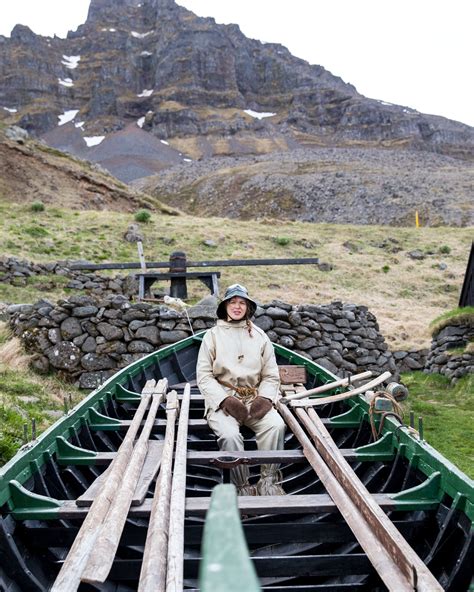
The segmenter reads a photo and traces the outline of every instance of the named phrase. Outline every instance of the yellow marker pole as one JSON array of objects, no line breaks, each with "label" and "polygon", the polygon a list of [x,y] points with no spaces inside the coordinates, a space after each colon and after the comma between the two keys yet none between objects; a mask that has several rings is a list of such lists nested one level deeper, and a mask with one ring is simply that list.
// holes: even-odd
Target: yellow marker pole
[{"label": "yellow marker pole", "polygon": [[416,228],[419,228],[419,218],[418,211],[416,211],[415,214],[415,220]]}]

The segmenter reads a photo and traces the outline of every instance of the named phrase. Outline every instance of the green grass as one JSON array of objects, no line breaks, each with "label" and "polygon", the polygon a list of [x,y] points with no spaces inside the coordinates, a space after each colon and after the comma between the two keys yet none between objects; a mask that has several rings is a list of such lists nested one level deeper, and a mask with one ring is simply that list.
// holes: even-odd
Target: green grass
[{"label": "green grass", "polygon": [[73,395],[71,401],[76,402],[83,396],[78,390],[54,376],[42,377],[36,375],[27,370],[17,369],[9,370],[2,367],[0,371],[0,466],[9,460],[17,451],[23,443],[24,426],[26,425],[28,430],[28,437],[31,438],[32,419],[36,421],[37,436],[56,420],[64,408],[64,396],[69,400],[69,394]]},{"label": "green grass", "polygon": [[442,329],[449,325],[457,325],[464,324],[474,326],[474,305],[461,308],[456,308],[445,312],[434,319],[430,324],[431,332],[433,336],[437,335]]},{"label": "green grass", "polygon": [[415,427],[418,427],[418,417],[423,416],[424,439],[457,466],[471,478],[474,478],[474,451],[472,443],[472,439],[474,420],[474,375],[461,378],[453,387],[447,378],[441,375],[431,375],[420,372],[402,373],[402,380],[409,390],[409,398],[405,408],[405,422],[408,423],[409,411],[415,411]]}]

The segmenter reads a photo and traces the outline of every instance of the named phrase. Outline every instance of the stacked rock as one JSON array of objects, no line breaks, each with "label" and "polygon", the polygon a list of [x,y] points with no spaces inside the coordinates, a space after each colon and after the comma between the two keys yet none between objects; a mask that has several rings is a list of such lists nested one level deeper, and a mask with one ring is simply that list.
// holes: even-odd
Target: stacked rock
[{"label": "stacked rock", "polygon": [[474,351],[467,346],[474,341],[474,327],[473,323],[466,322],[461,324],[445,326],[433,337],[430,351],[425,364],[425,372],[430,373],[437,373],[445,375],[454,382],[461,377],[474,372]]},{"label": "stacked rock", "polygon": [[[119,369],[155,350],[180,340],[215,324],[215,303],[208,305],[203,304],[187,308],[186,314],[165,306],[148,303],[133,303],[121,294],[101,298],[79,295],[53,303],[43,300],[33,305],[10,305],[7,310],[13,332],[22,339],[28,351],[34,353],[32,363],[36,369],[45,372],[51,368],[59,371],[82,388],[95,388]],[[271,340],[317,362],[337,375],[357,373],[370,369],[377,373],[388,370],[397,375],[395,361],[379,331],[375,317],[363,306],[338,302],[323,306],[309,305],[293,306],[279,300],[257,308],[255,323],[267,333]]]}]

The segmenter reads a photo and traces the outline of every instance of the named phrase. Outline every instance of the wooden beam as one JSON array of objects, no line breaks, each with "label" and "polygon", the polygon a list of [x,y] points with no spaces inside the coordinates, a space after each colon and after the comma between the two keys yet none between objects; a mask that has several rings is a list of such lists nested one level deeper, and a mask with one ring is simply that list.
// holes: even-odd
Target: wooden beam
[{"label": "wooden beam", "polygon": [[314,409],[305,410],[299,409],[295,412],[304,424],[313,439],[319,452],[331,470],[357,507],[389,555],[404,574],[408,581],[412,581],[418,592],[429,592],[442,591],[442,588],[423,562],[403,537],[386,515],[376,503],[369,492],[339,451],[336,444],[316,413]]},{"label": "wooden beam", "polygon": [[293,407],[313,407],[323,405],[329,403],[345,400],[372,389],[386,381],[392,376],[390,372],[386,371],[381,375],[369,382],[358,388],[336,395],[314,399],[307,398],[290,402],[289,404]]},{"label": "wooden beam", "polygon": [[109,477],[86,515],[85,519],[61,569],[52,587],[50,592],[75,592],[79,586],[81,573],[92,550],[104,518],[109,508],[114,495],[119,488],[122,477],[131,455],[135,438],[140,427],[141,422],[150,402],[155,385],[155,380],[149,380],[142,391],[142,399],[118,452],[111,466]]},{"label": "wooden beam", "polygon": [[[278,410],[287,424],[296,436],[302,445],[308,460],[354,534],[365,553],[389,590],[395,592],[413,592],[415,585],[413,572],[407,576],[387,550],[381,543],[362,513],[356,505],[319,454],[298,422],[286,406],[278,404]],[[308,415],[304,411],[300,410],[301,415]]]},{"label": "wooden beam", "polygon": [[167,419],[164,448],[159,476],[157,480],[150,515],[150,520],[143,557],[138,592],[165,592],[167,561],[168,537],[172,467],[176,418],[178,411],[177,391],[171,391],[168,396],[166,413]]},{"label": "wooden beam", "polygon": [[346,386],[351,383],[360,381],[371,377],[373,373],[370,370],[359,374],[337,380],[315,388],[307,390],[302,390],[293,394],[285,395],[281,401],[281,402],[286,403],[293,400],[299,399],[313,395],[320,394],[341,386]]},{"label": "wooden beam", "polygon": [[[296,514],[313,514],[337,512],[338,508],[328,494],[268,496],[238,496],[238,507],[244,513],[250,515],[275,514],[287,513]],[[70,519],[83,520],[87,515],[90,509],[83,507],[78,507],[74,501],[63,500],[60,507],[54,512],[54,519]],[[208,510],[210,497],[187,497],[185,507],[186,516],[203,516]],[[374,499],[381,508],[386,511],[405,511],[396,500],[392,499],[391,494],[374,494]],[[129,516],[136,518],[150,518],[152,506],[152,500],[147,498],[141,505],[130,508]],[[418,509],[429,510],[435,509],[439,504],[438,500],[425,499],[423,504],[418,505]]]},{"label": "wooden beam", "polygon": [[[188,383],[184,390],[180,413],[177,437],[171,496],[168,549],[166,584],[166,592],[183,592],[183,581],[184,532],[185,503],[186,495],[186,465],[187,443],[188,425],[190,402],[190,386]],[[150,592],[155,588],[149,587]]]},{"label": "wooden beam", "polygon": [[94,553],[90,555],[82,573],[81,580],[91,584],[97,584],[105,582],[112,566],[135,491],[148,449],[148,441],[158,409],[166,394],[167,378],[160,382],[160,387],[155,390],[145,425],[135,446],[126,468],[119,488],[115,495],[105,518],[102,523],[101,529],[94,546]]}]

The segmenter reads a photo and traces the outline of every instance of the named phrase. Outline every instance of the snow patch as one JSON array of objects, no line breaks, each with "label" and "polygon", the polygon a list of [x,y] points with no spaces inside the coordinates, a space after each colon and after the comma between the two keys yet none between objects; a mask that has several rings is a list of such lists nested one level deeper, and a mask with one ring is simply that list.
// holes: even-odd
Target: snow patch
[{"label": "snow patch", "polygon": [[64,55],[62,56],[63,60],[61,62],[63,65],[70,69],[75,69],[80,61],[81,57],[80,55],[72,56],[68,56]]},{"label": "snow patch", "polygon": [[65,79],[58,78],[58,83],[63,86],[68,87],[73,87],[74,85],[72,79],[68,78],[63,78]]},{"label": "snow patch", "polygon": [[15,108],[3,107],[3,109],[11,113],[16,113],[18,110]]},{"label": "snow patch", "polygon": [[192,162],[192,159],[187,158],[183,158],[183,161],[186,162]]},{"label": "snow patch", "polygon": [[148,57],[153,55],[152,52],[147,51],[143,51],[139,54],[144,57]]},{"label": "snow patch", "polygon": [[141,94],[137,94],[137,97],[148,97],[152,95],[154,91],[154,89],[144,89]]},{"label": "snow patch", "polygon": [[58,126],[61,126],[69,122],[73,121],[79,111],[79,109],[75,110],[69,110],[58,116],[59,121]]},{"label": "snow patch", "polygon": [[101,31],[106,32],[106,31],[111,32],[116,32],[116,29],[114,28],[102,28]]},{"label": "snow patch", "polygon": [[105,136],[94,136],[90,137],[85,137],[83,138],[89,148],[97,145],[101,143],[105,138]]},{"label": "snow patch", "polygon": [[168,142],[164,140],[160,140],[161,143],[165,145],[169,145],[169,144]]},{"label": "snow patch", "polygon": [[135,31],[131,31],[131,35],[136,38],[141,39],[145,38],[150,35],[154,33],[154,30],[149,31],[144,33],[139,33]]},{"label": "snow patch", "polygon": [[250,109],[246,109],[248,110],[244,110],[245,113],[254,118],[261,119],[268,117],[271,117],[276,115],[276,113],[268,112],[257,112]]},{"label": "snow patch", "polygon": [[145,116],[142,117],[137,120],[137,126],[141,128],[143,128],[143,127],[145,120]]},{"label": "snow patch", "polygon": [[76,128],[78,128],[82,130],[84,130],[84,127],[83,127],[85,123],[84,121],[79,121],[81,122],[77,122],[74,124]]}]

